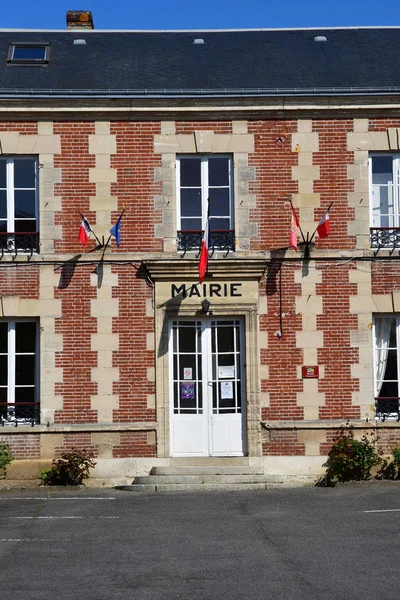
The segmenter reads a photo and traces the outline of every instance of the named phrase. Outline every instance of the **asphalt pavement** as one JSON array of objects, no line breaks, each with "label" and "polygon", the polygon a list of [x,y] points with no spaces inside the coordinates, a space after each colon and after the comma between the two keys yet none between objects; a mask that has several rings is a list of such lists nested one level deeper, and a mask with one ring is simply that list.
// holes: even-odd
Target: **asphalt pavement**
[{"label": "asphalt pavement", "polygon": [[334,488],[307,488],[233,492],[140,494],[107,489],[44,488],[0,491],[0,600],[101,600],[238,599],[309,600],[313,599],[346,600],[397,600],[400,596],[399,581],[400,531],[400,482],[342,484]]}]

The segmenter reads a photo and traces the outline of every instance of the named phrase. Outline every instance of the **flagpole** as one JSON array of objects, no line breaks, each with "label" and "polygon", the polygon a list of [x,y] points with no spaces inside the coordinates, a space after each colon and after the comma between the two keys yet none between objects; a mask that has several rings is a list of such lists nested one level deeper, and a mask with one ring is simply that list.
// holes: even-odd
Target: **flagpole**
[{"label": "flagpole", "polygon": [[[306,244],[306,240],[300,224],[300,220],[299,220],[297,216],[297,218],[299,223],[298,227],[302,237],[303,243]],[[293,205],[292,200],[290,197],[289,200],[291,207],[292,210],[296,216],[298,215],[297,214]]]},{"label": "flagpole", "polygon": [[[90,230],[94,235],[94,236],[100,247],[102,247],[102,244],[94,231],[90,225]],[[86,220],[88,222],[87,220],[81,212],[79,212],[80,216],[81,216],[82,220]]]},{"label": "flagpole", "polygon": [[[312,240],[313,240],[318,228],[318,226],[317,226],[311,237],[309,241],[309,244],[311,244]],[[330,210],[334,202],[332,201],[329,206],[327,210],[325,211],[324,215],[328,213],[329,213]]]}]

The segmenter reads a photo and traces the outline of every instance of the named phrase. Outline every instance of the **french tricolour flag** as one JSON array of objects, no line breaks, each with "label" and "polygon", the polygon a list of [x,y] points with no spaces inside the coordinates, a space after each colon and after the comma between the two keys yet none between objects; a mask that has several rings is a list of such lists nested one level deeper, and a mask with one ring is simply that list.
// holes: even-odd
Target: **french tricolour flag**
[{"label": "french tricolour flag", "polygon": [[317,227],[317,232],[320,239],[326,238],[330,233],[329,208],[320,221]]},{"label": "french tricolour flag", "polygon": [[89,221],[83,216],[82,215],[82,219],[78,237],[78,241],[85,247],[87,243],[89,238],[92,231]]},{"label": "french tricolour flag", "polygon": [[198,268],[199,276],[199,280],[201,284],[205,277],[207,271],[209,254],[209,216],[207,213],[207,218],[205,228],[203,235],[202,244],[200,252]]}]

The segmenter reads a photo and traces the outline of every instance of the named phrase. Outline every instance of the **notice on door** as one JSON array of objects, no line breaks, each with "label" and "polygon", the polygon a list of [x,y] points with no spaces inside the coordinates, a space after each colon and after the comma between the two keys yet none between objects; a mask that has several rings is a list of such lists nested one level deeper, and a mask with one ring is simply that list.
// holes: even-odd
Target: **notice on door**
[{"label": "notice on door", "polygon": [[219,366],[218,369],[218,375],[219,379],[231,379],[235,378],[235,369],[234,365],[230,365],[228,366]]},{"label": "notice on door", "polygon": [[224,381],[220,383],[221,387],[221,399],[233,399],[233,382],[231,381]]},{"label": "notice on door", "polygon": [[184,399],[194,399],[194,383],[182,383],[181,386],[181,398]]},{"label": "notice on door", "polygon": [[192,368],[184,368],[184,379],[187,380],[191,380],[192,378]]}]

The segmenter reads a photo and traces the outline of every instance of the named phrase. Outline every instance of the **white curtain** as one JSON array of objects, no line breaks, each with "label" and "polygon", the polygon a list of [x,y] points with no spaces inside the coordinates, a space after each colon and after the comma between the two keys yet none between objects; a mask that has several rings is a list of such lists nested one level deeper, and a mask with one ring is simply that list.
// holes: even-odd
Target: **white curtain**
[{"label": "white curtain", "polygon": [[386,369],[389,347],[391,326],[394,318],[388,317],[381,317],[376,319],[375,324],[376,360],[377,358],[376,373],[376,396],[379,396],[383,381]]}]

